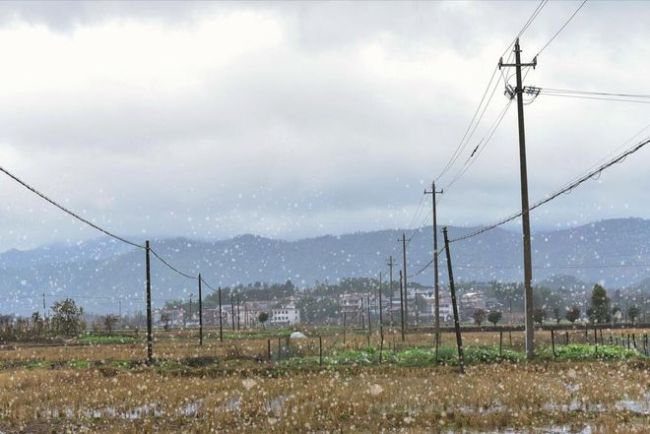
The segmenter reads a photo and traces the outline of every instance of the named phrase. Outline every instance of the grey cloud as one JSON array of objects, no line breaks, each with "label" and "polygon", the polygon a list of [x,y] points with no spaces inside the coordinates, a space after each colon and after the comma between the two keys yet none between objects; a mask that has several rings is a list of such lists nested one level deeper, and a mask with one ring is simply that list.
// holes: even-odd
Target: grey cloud
[{"label": "grey cloud", "polygon": [[[461,136],[499,53],[534,7],[534,3],[244,3],[74,3],[1,5],[0,12],[6,28],[16,21],[43,24],[61,33],[113,19],[164,21],[170,30],[190,28],[194,22],[211,15],[251,9],[268,14],[282,25],[287,38],[280,47],[239,57],[223,68],[199,70],[196,88],[166,93],[154,88],[109,87],[62,94],[13,96],[0,110],[0,142],[30,161],[19,174],[120,232],[223,237],[245,232],[293,238],[309,235],[403,226],[408,224],[422,196],[422,190],[439,171]],[[528,78],[533,85],[643,91],[648,59],[640,42],[647,39],[648,29],[639,25],[648,6],[591,3],[540,59],[540,67]],[[590,165],[648,120],[646,108],[540,99],[526,108],[532,200],[538,199]],[[519,208],[515,113],[511,110],[489,146],[463,178],[446,193],[441,204],[442,221],[473,224],[488,223]],[[625,163],[634,177],[621,170],[603,176],[603,184],[591,185],[554,205],[551,212],[534,214],[535,225],[627,215],[645,216],[648,211],[641,191],[624,187],[648,183],[643,166],[633,158]],[[90,234],[14,188],[1,199],[34,209],[23,219],[18,207],[4,206],[0,221],[13,232],[2,244],[27,245],[61,237],[86,237]],[[393,77],[374,78],[351,53],[360,46],[371,43],[383,48],[390,61],[417,64],[444,50],[466,62],[457,70],[442,62],[409,82],[397,71]],[[576,4],[551,2],[525,37],[525,56],[533,55]],[[505,100],[498,92],[485,120],[487,126]],[[481,128],[469,148],[485,133]],[[458,161],[463,164],[471,148]]]}]

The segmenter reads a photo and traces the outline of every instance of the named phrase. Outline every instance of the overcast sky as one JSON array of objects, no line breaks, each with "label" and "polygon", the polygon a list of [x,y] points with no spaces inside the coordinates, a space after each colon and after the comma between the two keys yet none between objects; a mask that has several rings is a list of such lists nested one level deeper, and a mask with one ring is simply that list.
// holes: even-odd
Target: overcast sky
[{"label": "overcast sky", "polygon": [[[441,170],[461,139],[500,55],[536,7],[537,2],[441,3],[211,3],[7,2],[0,4],[0,164],[73,209],[122,235],[224,238],[244,233],[291,239],[310,236],[429,224],[428,213],[416,213],[424,189]],[[555,41],[539,56],[537,69],[526,76],[526,84],[544,87],[640,93],[650,93],[649,3],[589,2]],[[612,152],[649,123],[649,105],[559,98],[543,95],[525,107],[531,202],[544,197]],[[493,138],[464,176],[444,194],[439,208],[441,224],[488,224],[520,208],[516,108],[513,104]],[[573,193],[533,213],[532,226],[539,229],[623,216],[649,217],[650,151],[642,151]],[[98,236],[3,176],[0,180],[0,250],[29,247],[62,240],[80,240]],[[576,2],[549,3],[522,38],[523,60],[530,60],[580,3]],[[507,101],[500,85],[479,128],[458,162],[438,184],[446,186]]]}]

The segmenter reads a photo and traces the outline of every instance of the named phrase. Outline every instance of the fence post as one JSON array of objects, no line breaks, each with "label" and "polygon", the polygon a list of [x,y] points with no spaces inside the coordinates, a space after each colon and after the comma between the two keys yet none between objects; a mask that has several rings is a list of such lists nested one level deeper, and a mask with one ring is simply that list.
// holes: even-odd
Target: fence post
[{"label": "fence post", "polygon": [[554,358],[556,357],[555,344],[554,331],[555,330],[551,328],[551,335],[552,353]]},{"label": "fence post", "polygon": [[282,337],[278,337],[278,351],[277,360],[280,360],[282,355],[281,338]]},{"label": "fence post", "polygon": [[566,345],[570,344],[569,343],[569,334],[568,330],[565,331]]},{"label": "fence post", "polygon": [[503,332],[501,329],[499,332],[499,352],[500,358],[502,355],[503,337]]},{"label": "fence post", "polygon": [[601,346],[602,345],[604,345],[603,331],[601,327],[599,334],[600,333]]},{"label": "fence post", "polygon": [[271,340],[269,339],[267,339],[267,356],[269,361],[273,360],[272,359],[271,348]]},{"label": "fence post", "polygon": [[456,336],[457,345],[459,360],[460,372],[464,374],[464,360],[462,340],[456,296],[453,277],[453,273],[449,243],[447,228],[446,225],[443,229],[448,270],[448,278],[450,289]]},{"label": "fence post", "polygon": [[322,341],[322,336],[319,335],[319,366],[321,366],[322,368],[323,360]]}]

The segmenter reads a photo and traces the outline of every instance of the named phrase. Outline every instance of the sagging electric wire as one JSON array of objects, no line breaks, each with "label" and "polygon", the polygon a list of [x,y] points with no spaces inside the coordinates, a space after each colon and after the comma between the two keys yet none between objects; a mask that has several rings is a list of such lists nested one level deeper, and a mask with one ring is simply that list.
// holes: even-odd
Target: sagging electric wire
[{"label": "sagging electric wire", "polygon": [[[10,171],[0,166],[0,171],[13,180],[42,199],[79,221],[108,236],[114,239],[134,247],[141,249],[147,249],[144,245],[134,242],[116,234],[100,226],[81,216],[75,212],[64,206],[41,191],[26,182]],[[161,262],[176,273],[184,277],[191,279],[196,279],[197,277],[181,271],[160,255],[154,249],[150,248],[150,252]]]},{"label": "sagging electric wire", "polygon": [[[408,278],[412,278],[417,276],[421,274],[433,265],[433,263],[434,259],[431,259],[428,263],[423,266],[416,272],[410,275],[407,275]],[[438,255],[440,255],[445,249],[444,245],[442,248],[438,249]]]},{"label": "sagging electric wire", "polygon": [[[599,175],[605,170],[613,165],[623,161],[627,157],[638,151],[650,143],[650,138],[646,138],[631,148],[619,155],[615,158],[584,175],[580,177],[563,188],[550,195],[546,198],[529,207],[528,212],[533,210],[572,190],[593,177]],[[520,217],[524,212],[518,212],[494,224],[482,228],[466,235],[450,240],[452,242],[462,241],[474,237],[512,221]]]},{"label": "sagging electric wire", "polygon": [[160,255],[152,248],[149,248],[150,251],[159,261],[178,274],[189,279],[193,280],[197,279],[197,275],[191,275],[180,270],[175,267]]},{"label": "sagging electric wire", "polygon": [[646,104],[650,103],[650,94],[642,94],[622,93],[595,91],[593,91],[547,88],[544,87],[528,86],[523,89],[526,94],[530,94],[570,98],[608,101],[621,102],[626,102]]},{"label": "sagging electric wire", "polygon": [[[533,269],[543,270],[544,269],[587,269],[610,268],[650,268],[650,263],[646,264],[605,264],[599,265],[595,264],[589,265],[555,265],[537,266],[533,266]],[[513,269],[518,270],[523,269],[523,266],[483,266],[461,265],[457,265],[458,269],[493,269],[497,270],[504,269]]]},{"label": "sagging electric wire", "polygon": [[52,205],[85,224],[99,231],[112,238],[137,248],[144,249],[145,246],[129,240],[113,233],[88,220],[69,209],[27,183],[6,169],[0,166],[0,171],[27,189]]},{"label": "sagging electric wire", "polygon": [[573,13],[570,15],[550,39],[544,44],[534,57],[538,57],[558,36],[568,25],[578,13],[584,6],[587,2],[587,0],[583,0]]},{"label": "sagging electric wire", "polygon": [[490,141],[503,120],[507,112],[511,105],[513,100],[509,99],[487,132],[479,142],[470,156],[468,157],[463,166],[452,179],[444,188],[444,190],[448,190],[460,179],[479,157]]},{"label": "sagging electric wire", "polygon": [[[474,132],[480,123],[485,112],[490,103],[495,90],[498,85],[498,79],[493,89],[490,97],[485,105],[486,98],[491,88],[499,67],[495,65],[487,85],[468,125],[458,145],[452,154],[450,158],[436,178],[435,180],[441,179],[455,163],[471,138]],[[548,0],[542,0],[536,7],[531,14],[528,19],[510,43],[506,47],[500,57],[503,57],[515,43],[516,39],[522,36],[530,26],[548,2]]]}]

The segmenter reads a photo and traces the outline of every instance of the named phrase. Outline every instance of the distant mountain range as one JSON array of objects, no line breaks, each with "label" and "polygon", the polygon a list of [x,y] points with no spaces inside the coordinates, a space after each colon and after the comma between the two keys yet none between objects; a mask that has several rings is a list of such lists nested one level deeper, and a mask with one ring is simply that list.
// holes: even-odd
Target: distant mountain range
[{"label": "distant mountain range", "polygon": [[[198,274],[199,270],[212,286],[223,286],[260,281],[281,282],[291,279],[298,287],[347,277],[377,276],[380,271],[389,272],[386,263],[389,255],[393,255],[396,276],[401,264],[401,230],[383,230],[288,241],[246,235],[215,241],[176,238],[153,240],[152,247],[185,273]],[[144,309],[144,252],[108,238],[101,238],[76,244],[53,244],[26,251],[10,250],[0,254],[0,312],[28,313],[42,308],[42,294],[46,293],[46,305],[66,295],[77,297],[87,310],[95,312],[117,311],[119,297],[124,312]],[[538,232],[533,237],[534,281],[558,286],[601,281],[610,288],[641,286],[650,289],[650,219],[628,218],[607,220],[567,229]],[[522,281],[522,236],[517,232],[497,228],[470,239],[450,244],[455,278],[460,281]],[[431,285],[433,274],[431,266],[419,272],[432,259],[432,235],[430,226],[407,232],[408,274],[414,282]],[[195,282],[174,273],[152,257],[153,300],[159,305],[166,299],[185,297],[197,291]],[[451,239],[473,232],[478,228],[448,227]],[[446,282],[446,263],[443,254],[440,261],[441,281]]]}]

